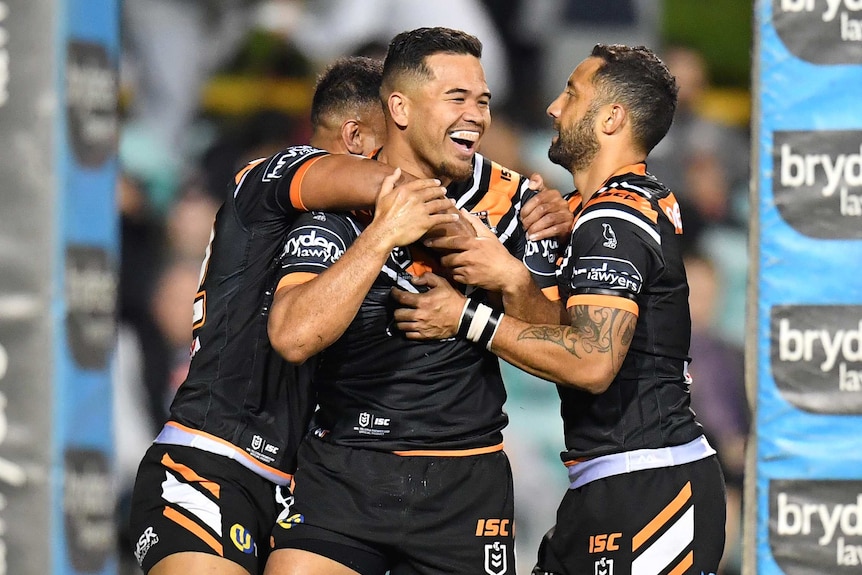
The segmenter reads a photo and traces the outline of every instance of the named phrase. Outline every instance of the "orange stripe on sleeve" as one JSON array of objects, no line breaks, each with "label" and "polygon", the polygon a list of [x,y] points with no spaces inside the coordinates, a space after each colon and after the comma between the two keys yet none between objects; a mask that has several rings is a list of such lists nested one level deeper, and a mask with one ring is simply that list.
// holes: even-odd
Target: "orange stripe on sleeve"
[{"label": "orange stripe on sleeve", "polygon": [[324,156],[317,156],[305,162],[296,172],[291,181],[289,192],[291,203],[294,207],[303,211],[308,211],[301,198],[301,186],[305,175],[312,165]]},{"label": "orange stripe on sleeve", "polygon": [[219,556],[223,556],[223,548],[219,541],[217,540],[200,526],[183,515],[171,507],[165,507],[163,512],[164,516],[178,524],[198,537],[214,550]]},{"label": "orange stripe on sleeve", "polygon": [[216,498],[220,498],[220,486],[216,483],[206,479],[197,474],[194,470],[183,464],[176,463],[168,454],[164,454],[161,460],[162,464],[180,474],[187,482],[196,482],[213,494]]},{"label": "orange stripe on sleeve", "polygon": [[236,174],[234,183],[238,185],[246,173],[265,160],[265,157],[248,163],[245,167]]},{"label": "orange stripe on sleeve", "polygon": [[285,286],[292,286],[301,285],[310,281],[316,278],[318,274],[307,272],[296,272],[287,275],[280,280],[277,287],[277,290]]},{"label": "orange stripe on sleeve", "polygon": [[549,301],[559,301],[561,298],[558,286],[554,285],[549,287],[543,288],[541,291]]},{"label": "orange stripe on sleeve", "polygon": [[632,551],[634,552],[650,538],[678,512],[690,499],[692,495],[691,485],[688,481],[677,496],[649,523],[638,533],[634,537],[632,543],[633,546]]},{"label": "orange stripe on sleeve", "polygon": [[627,298],[609,295],[587,294],[577,294],[570,297],[567,301],[566,305],[568,309],[576,305],[584,305],[600,307],[606,307],[628,311],[638,317],[639,311],[637,303]]}]

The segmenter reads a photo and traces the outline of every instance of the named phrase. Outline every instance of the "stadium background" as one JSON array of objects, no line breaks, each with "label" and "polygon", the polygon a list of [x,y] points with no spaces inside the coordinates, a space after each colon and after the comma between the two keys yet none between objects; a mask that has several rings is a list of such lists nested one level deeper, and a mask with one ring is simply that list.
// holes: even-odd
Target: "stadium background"
[{"label": "stadium background", "polygon": [[[316,72],[339,53],[377,54],[396,31],[423,25],[447,25],[475,32],[486,45],[485,63],[494,97],[494,124],[482,149],[488,156],[523,172],[538,170],[562,190],[571,185],[567,174],[545,160],[550,124],[543,109],[594,42],[644,43],[664,54],[688,89],[684,111],[649,169],[671,183],[686,206],[695,325],[693,400],[731,478],[729,546],[722,574],[747,573],[856,572],[862,563],[859,433],[860,311],[859,253],[860,113],[852,111],[860,80],[859,6],[847,1],[538,0],[429,2],[254,0],[47,0],[0,0],[0,182],[0,574],[133,573],[122,525],[131,476],[186,366],[191,296],[218,195],[236,164],[308,137],[307,112]],[[527,572],[566,484],[560,460],[561,430],[554,387],[504,365],[510,396],[506,442],[516,474],[520,572]],[[821,191],[838,161],[843,162],[834,201]],[[828,343],[846,341],[838,359],[824,371]],[[744,478],[747,482],[744,546],[741,513]],[[753,426],[746,468],[744,449],[750,422]],[[746,346],[748,398],[742,373]],[[349,5],[358,15],[339,20]],[[841,394],[828,391],[837,379]]]}]

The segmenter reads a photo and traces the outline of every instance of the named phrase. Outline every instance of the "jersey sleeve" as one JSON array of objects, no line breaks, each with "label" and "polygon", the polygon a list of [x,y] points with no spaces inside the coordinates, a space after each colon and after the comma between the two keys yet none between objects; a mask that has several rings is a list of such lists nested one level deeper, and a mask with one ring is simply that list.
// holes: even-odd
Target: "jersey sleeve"
[{"label": "jersey sleeve", "polygon": [[522,177],[520,192],[520,201],[516,203],[518,207],[517,220],[517,227],[513,235],[514,244],[509,250],[520,259],[532,275],[534,281],[548,299],[554,301],[559,300],[559,292],[556,279],[556,268],[560,250],[559,240],[555,238],[549,238],[537,241],[527,240],[527,234],[520,222],[520,207],[538,193],[528,188],[528,179]]},{"label": "jersey sleeve", "polygon": [[656,277],[664,267],[661,252],[661,238],[653,212],[634,201],[632,206],[623,202],[608,201],[588,206],[577,220],[568,246],[560,267],[560,286],[567,308],[577,305],[594,305],[623,309],[638,314],[637,300],[651,278]]},{"label": "jersey sleeve", "polygon": [[319,159],[330,154],[325,151],[311,146],[302,145],[290,147],[271,156],[251,162],[236,174],[231,200],[235,203],[237,214],[244,223],[251,225],[259,223],[264,227],[267,222],[306,211],[300,194],[302,180],[307,170]]},{"label": "jersey sleeve", "polygon": [[306,212],[299,216],[287,235],[277,268],[277,282],[279,286],[304,283],[329,268],[342,256],[358,235],[359,229],[349,217],[343,215],[319,212]]}]

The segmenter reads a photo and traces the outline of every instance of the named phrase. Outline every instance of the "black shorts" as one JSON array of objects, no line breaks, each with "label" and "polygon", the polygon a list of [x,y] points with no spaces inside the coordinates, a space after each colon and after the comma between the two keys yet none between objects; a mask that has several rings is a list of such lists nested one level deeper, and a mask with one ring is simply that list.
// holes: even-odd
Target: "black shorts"
[{"label": "black shorts", "polygon": [[488,574],[515,574],[512,476],[508,458],[503,451],[467,456],[406,456],[333,445],[310,435],[300,446],[298,469],[294,477],[295,501],[290,519],[278,523],[273,532],[274,547],[304,549],[335,560],[365,575],[381,575],[389,570],[391,575]]},{"label": "black shorts", "polygon": [[132,497],[130,522],[135,555],[144,572],[148,572],[157,562],[171,554],[189,551],[218,555],[239,564],[252,574],[262,573],[270,549],[269,538],[277,513],[274,484],[228,458],[190,447],[164,444],[153,444],[148,450],[139,467]]},{"label": "black shorts", "polygon": [[716,573],[724,550],[726,505],[724,480],[715,455],[688,464],[644,470],[602,478],[567,491],[558,509],[556,525],[541,543],[534,575],[579,575],[583,574],[624,575],[663,575],[669,573]]}]

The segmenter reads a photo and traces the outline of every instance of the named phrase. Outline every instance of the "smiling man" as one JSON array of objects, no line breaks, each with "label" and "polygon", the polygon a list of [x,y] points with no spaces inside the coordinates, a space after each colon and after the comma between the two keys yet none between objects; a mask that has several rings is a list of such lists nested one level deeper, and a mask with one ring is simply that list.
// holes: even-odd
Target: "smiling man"
[{"label": "smiling man", "polygon": [[[298,247],[312,237],[333,246],[333,250],[287,250],[270,320],[270,337],[275,347],[294,363],[321,353],[315,379],[319,406],[314,429],[301,446],[295,485],[296,502],[282,516],[274,532],[275,550],[267,565],[267,575],[370,575],[515,573],[512,471],[502,447],[502,431],[508,421],[503,409],[506,395],[497,359],[482,346],[459,338],[424,342],[410,341],[394,328],[392,287],[416,293],[423,289],[422,280],[411,280],[428,270],[443,270],[434,254],[417,244],[394,250],[384,241],[370,241],[371,228],[360,216],[317,212],[299,219],[287,242]],[[457,205],[479,216],[501,245],[521,261],[510,287],[534,294],[544,302],[519,311],[509,292],[501,292],[513,314],[527,321],[545,322],[559,319],[554,276],[555,256],[528,242],[518,219],[521,204],[533,193],[528,179],[475,153],[490,123],[490,94],[480,60],[482,44],[473,36],[449,28],[424,28],[396,35],[386,56],[381,94],[387,119],[386,143],[376,158],[422,178],[438,178]],[[478,301],[488,301],[489,293],[477,288],[470,295]],[[549,300],[540,289],[550,287]]]},{"label": "smiling man", "polygon": [[[647,155],[669,130],[676,106],[677,84],[663,63],[648,48],[599,44],[573,71],[560,95],[547,108],[558,134],[549,145],[549,159],[570,171],[577,193],[574,229],[558,269],[558,284],[568,312],[565,325],[531,324],[474,303],[440,281],[428,293],[399,295],[398,326],[411,338],[463,337],[474,341],[492,321],[495,328],[487,346],[499,357],[535,375],[558,384],[566,450],[561,453],[571,484],[558,509],[556,525],[542,543],[533,575],[717,573],[725,542],[725,488],[718,460],[690,406],[689,350],[691,330],[688,287],[682,257],[685,248],[681,212],[672,192],[646,171]],[[429,243],[456,254],[445,257],[459,264],[458,274],[483,275],[472,262],[480,261],[484,270],[492,259],[511,263],[511,258],[492,241],[437,238]],[[466,257],[481,243],[482,257]],[[431,306],[422,301],[433,295]]]}]

